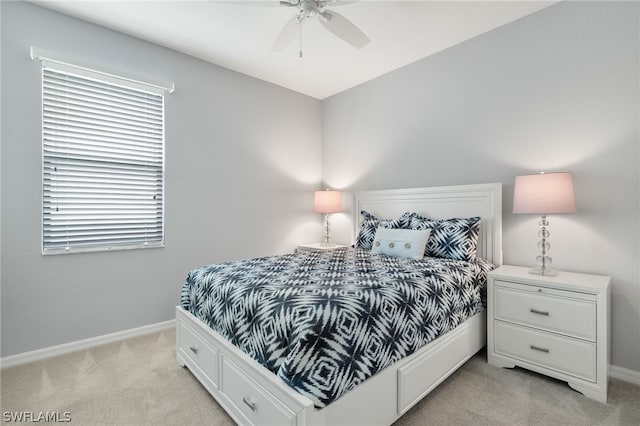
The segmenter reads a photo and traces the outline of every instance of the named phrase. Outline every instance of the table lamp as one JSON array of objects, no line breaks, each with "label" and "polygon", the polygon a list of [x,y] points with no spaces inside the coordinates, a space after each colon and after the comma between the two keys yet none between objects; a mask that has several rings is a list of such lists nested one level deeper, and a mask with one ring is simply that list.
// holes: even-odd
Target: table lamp
[{"label": "table lamp", "polygon": [[551,276],[557,275],[557,271],[548,267],[553,261],[547,254],[550,248],[548,240],[549,236],[547,214],[576,213],[576,207],[572,176],[570,173],[542,173],[531,175],[517,176],[515,180],[514,191],[513,214],[541,214],[538,248],[542,253],[535,258],[538,266],[529,271],[533,274]]},{"label": "table lamp", "polygon": [[324,191],[316,191],[314,195],[314,211],[317,213],[321,213],[325,214],[325,232],[323,244],[326,246],[330,246],[330,228],[329,217],[331,213],[336,213],[342,211],[341,200],[341,193],[338,191],[332,191],[328,189]]}]

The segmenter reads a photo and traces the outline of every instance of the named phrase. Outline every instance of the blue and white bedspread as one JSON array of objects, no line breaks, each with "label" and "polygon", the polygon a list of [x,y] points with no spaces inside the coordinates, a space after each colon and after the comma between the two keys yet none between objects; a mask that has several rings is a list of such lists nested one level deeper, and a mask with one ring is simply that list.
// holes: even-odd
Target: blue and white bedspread
[{"label": "blue and white bedspread", "polygon": [[371,254],[367,249],[339,248],[333,250],[268,257],[210,265],[190,272],[181,292],[181,306],[273,372],[290,386],[313,401],[316,407],[322,408],[373,375],[450,330],[483,309],[487,274],[494,266],[480,259],[470,262],[431,258],[415,260]]}]

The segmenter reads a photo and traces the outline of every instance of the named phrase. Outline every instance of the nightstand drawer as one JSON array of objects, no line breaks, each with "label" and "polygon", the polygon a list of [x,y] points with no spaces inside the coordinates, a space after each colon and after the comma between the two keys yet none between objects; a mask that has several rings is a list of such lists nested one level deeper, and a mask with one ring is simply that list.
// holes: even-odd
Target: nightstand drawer
[{"label": "nightstand drawer", "polygon": [[[596,307],[595,302],[576,298],[560,297],[557,290],[552,295],[551,290],[533,286],[526,286],[513,283],[496,282],[494,289],[495,311],[494,315],[495,319],[517,323],[592,341],[596,341]],[[503,284],[512,287],[507,288]],[[517,288],[522,286],[522,290]]]},{"label": "nightstand drawer", "polygon": [[495,321],[494,351],[497,353],[516,358],[583,379],[593,382],[596,382],[596,347],[594,343],[553,334],[499,321]]}]

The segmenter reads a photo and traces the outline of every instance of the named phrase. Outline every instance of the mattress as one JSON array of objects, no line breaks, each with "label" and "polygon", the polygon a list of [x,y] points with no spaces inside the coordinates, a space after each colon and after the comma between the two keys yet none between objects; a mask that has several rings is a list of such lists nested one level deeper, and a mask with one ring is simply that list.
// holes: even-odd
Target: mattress
[{"label": "mattress", "polygon": [[318,409],[324,407],[386,367],[407,356],[482,310],[485,306],[487,273],[494,267],[489,262],[479,259],[469,262],[428,257],[416,260],[371,254],[369,250],[350,248],[274,256],[209,265],[189,272],[181,293],[181,306],[233,344],[270,370],[291,387],[311,400]]}]

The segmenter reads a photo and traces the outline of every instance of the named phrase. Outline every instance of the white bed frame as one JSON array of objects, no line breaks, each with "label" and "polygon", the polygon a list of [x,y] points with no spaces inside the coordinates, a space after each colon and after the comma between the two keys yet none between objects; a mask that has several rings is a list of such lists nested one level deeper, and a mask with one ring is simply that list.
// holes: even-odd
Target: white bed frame
[{"label": "white bed frame", "polygon": [[[177,361],[180,366],[186,366],[226,411],[240,425],[389,425],[405,413],[486,344],[486,319],[484,310],[408,357],[388,367],[323,409],[316,409],[310,400],[293,390],[272,373],[179,306],[176,310],[177,344]],[[360,210],[366,210],[378,217],[397,217],[407,210],[433,218],[443,218],[481,216],[482,220],[477,254],[497,265],[502,265],[501,225],[502,221],[502,195],[501,183],[393,190],[356,192],[354,200],[354,225],[359,230]]]}]

